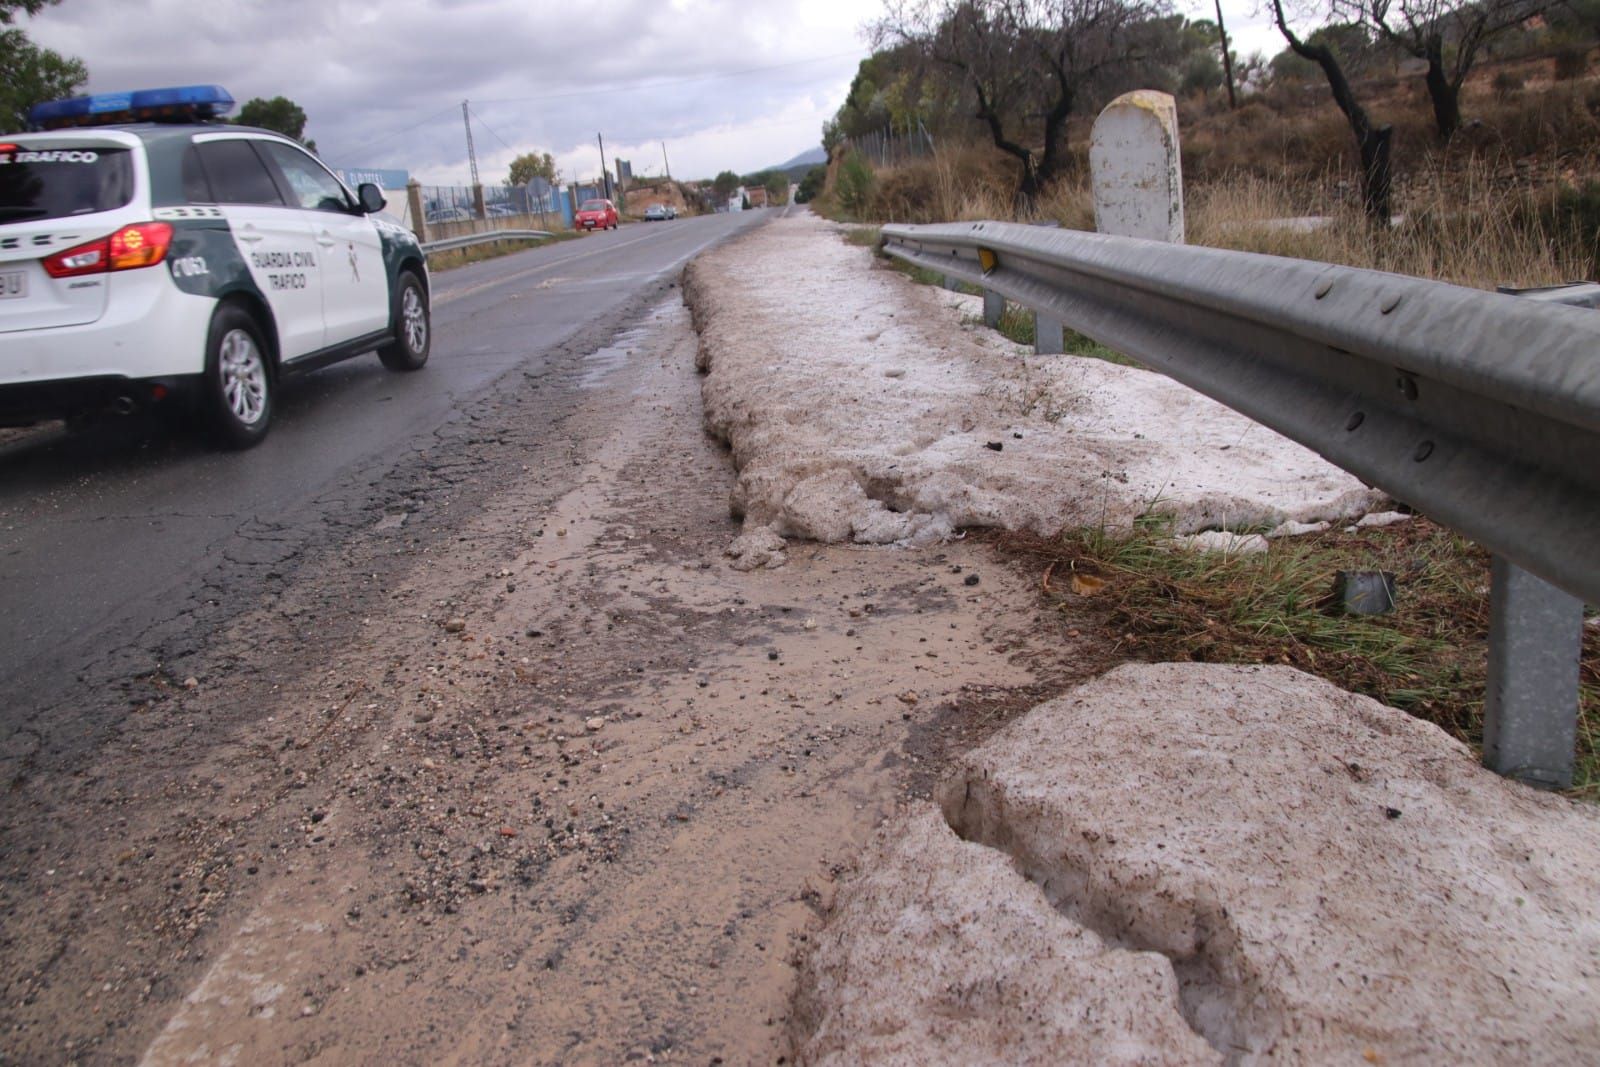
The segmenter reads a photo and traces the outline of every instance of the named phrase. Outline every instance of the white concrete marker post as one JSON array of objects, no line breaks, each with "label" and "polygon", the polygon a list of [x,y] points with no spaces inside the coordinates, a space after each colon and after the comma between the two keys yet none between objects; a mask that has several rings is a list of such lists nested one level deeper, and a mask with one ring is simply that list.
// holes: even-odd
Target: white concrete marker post
[{"label": "white concrete marker post", "polygon": [[[1097,231],[1112,235],[1184,243],[1185,231],[1176,105],[1171,95],[1151,90],[1136,90],[1116,98],[1102,110],[1091,131],[1090,162]],[[1035,312],[1036,353],[1051,354],[1062,352],[1063,325],[1058,319]]]},{"label": "white concrete marker post", "polygon": [[1097,230],[1102,233],[1184,244],[1185,236],[1181,168],[1176,108],[1173,96],[1150,90],[1138,90],[1121,95],[1103,109],[1091,131],[1090,160]]}]

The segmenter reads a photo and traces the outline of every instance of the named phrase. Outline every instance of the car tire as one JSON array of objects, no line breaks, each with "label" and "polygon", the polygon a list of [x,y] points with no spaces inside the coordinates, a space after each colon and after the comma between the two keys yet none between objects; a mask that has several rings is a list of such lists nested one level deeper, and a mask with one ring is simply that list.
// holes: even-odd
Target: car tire
[{"label": "car tire", "polygon": [[396,338],[394,342],[379,349],[377,354],[386,368],[397,371],[416,371],[426,364],[431,348],[431,320],[426,291],[417,275],[408,270],[400,272],[396,289],[392,326]]},{"label": "car tire", "polygon": [[240,306],[227,304],[215,311],[208,334],[205,369],[199,398],[201,411],[216,445],[231,451],[252,448],[268,435],[273,403],[273,380],[271,358],[257,320]]}]

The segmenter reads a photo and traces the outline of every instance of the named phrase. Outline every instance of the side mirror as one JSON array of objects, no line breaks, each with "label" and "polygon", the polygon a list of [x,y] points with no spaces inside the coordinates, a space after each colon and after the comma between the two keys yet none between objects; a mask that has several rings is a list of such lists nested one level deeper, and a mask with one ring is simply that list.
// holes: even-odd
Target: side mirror
[{"label": "side mirror", "polygon": [[362,183],[358,188],[357,192],[360,205],[365,214],[373,214],[383,210],[386,205],[386,200],[381,189],[374,183]]}]

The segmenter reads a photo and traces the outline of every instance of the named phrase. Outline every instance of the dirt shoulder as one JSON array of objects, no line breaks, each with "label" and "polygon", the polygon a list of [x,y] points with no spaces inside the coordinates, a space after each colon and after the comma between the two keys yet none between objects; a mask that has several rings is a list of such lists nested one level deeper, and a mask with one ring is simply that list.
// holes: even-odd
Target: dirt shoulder
[{"label": "dirt shoulder", "polygon": [[[166,671],[125,682],[129,724],[89,767],[41,769],[13,790],[5,826],[6,994],[0,1020],[18,1062],[459,1062],[775,1061],[784,1054],[795,956],[841,869],[898,803],[927,787],[950,739],[983,733],[1058,684],[1042,643],[1063,625],[1039,614],[1029,577],[1000,566],[984,544],[956,542],[919,551],[815,546],[796,551],[783,572],[738,573],[720,554],[736,530],[726,505],[734,477],[725,451],[703,433],[694,336],[675,295],[605,349],[580,351],[443,440],[421,474],[265,602]],[[555,432],[528,429],[535,409]]]}]

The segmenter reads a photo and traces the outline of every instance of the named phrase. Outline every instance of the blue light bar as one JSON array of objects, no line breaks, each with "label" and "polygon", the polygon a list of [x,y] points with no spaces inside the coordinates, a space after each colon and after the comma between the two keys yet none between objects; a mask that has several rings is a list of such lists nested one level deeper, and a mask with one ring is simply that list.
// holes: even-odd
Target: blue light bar
[{"label": "blue light bar", "polygon": [[29,123],[36,128],[49,129],[139,121],[203,121],[219,117],[232,110],[235,100],[225,89],[214,84],[141,90],[127,93],[98,94],[38,104],[29,110]]}]

